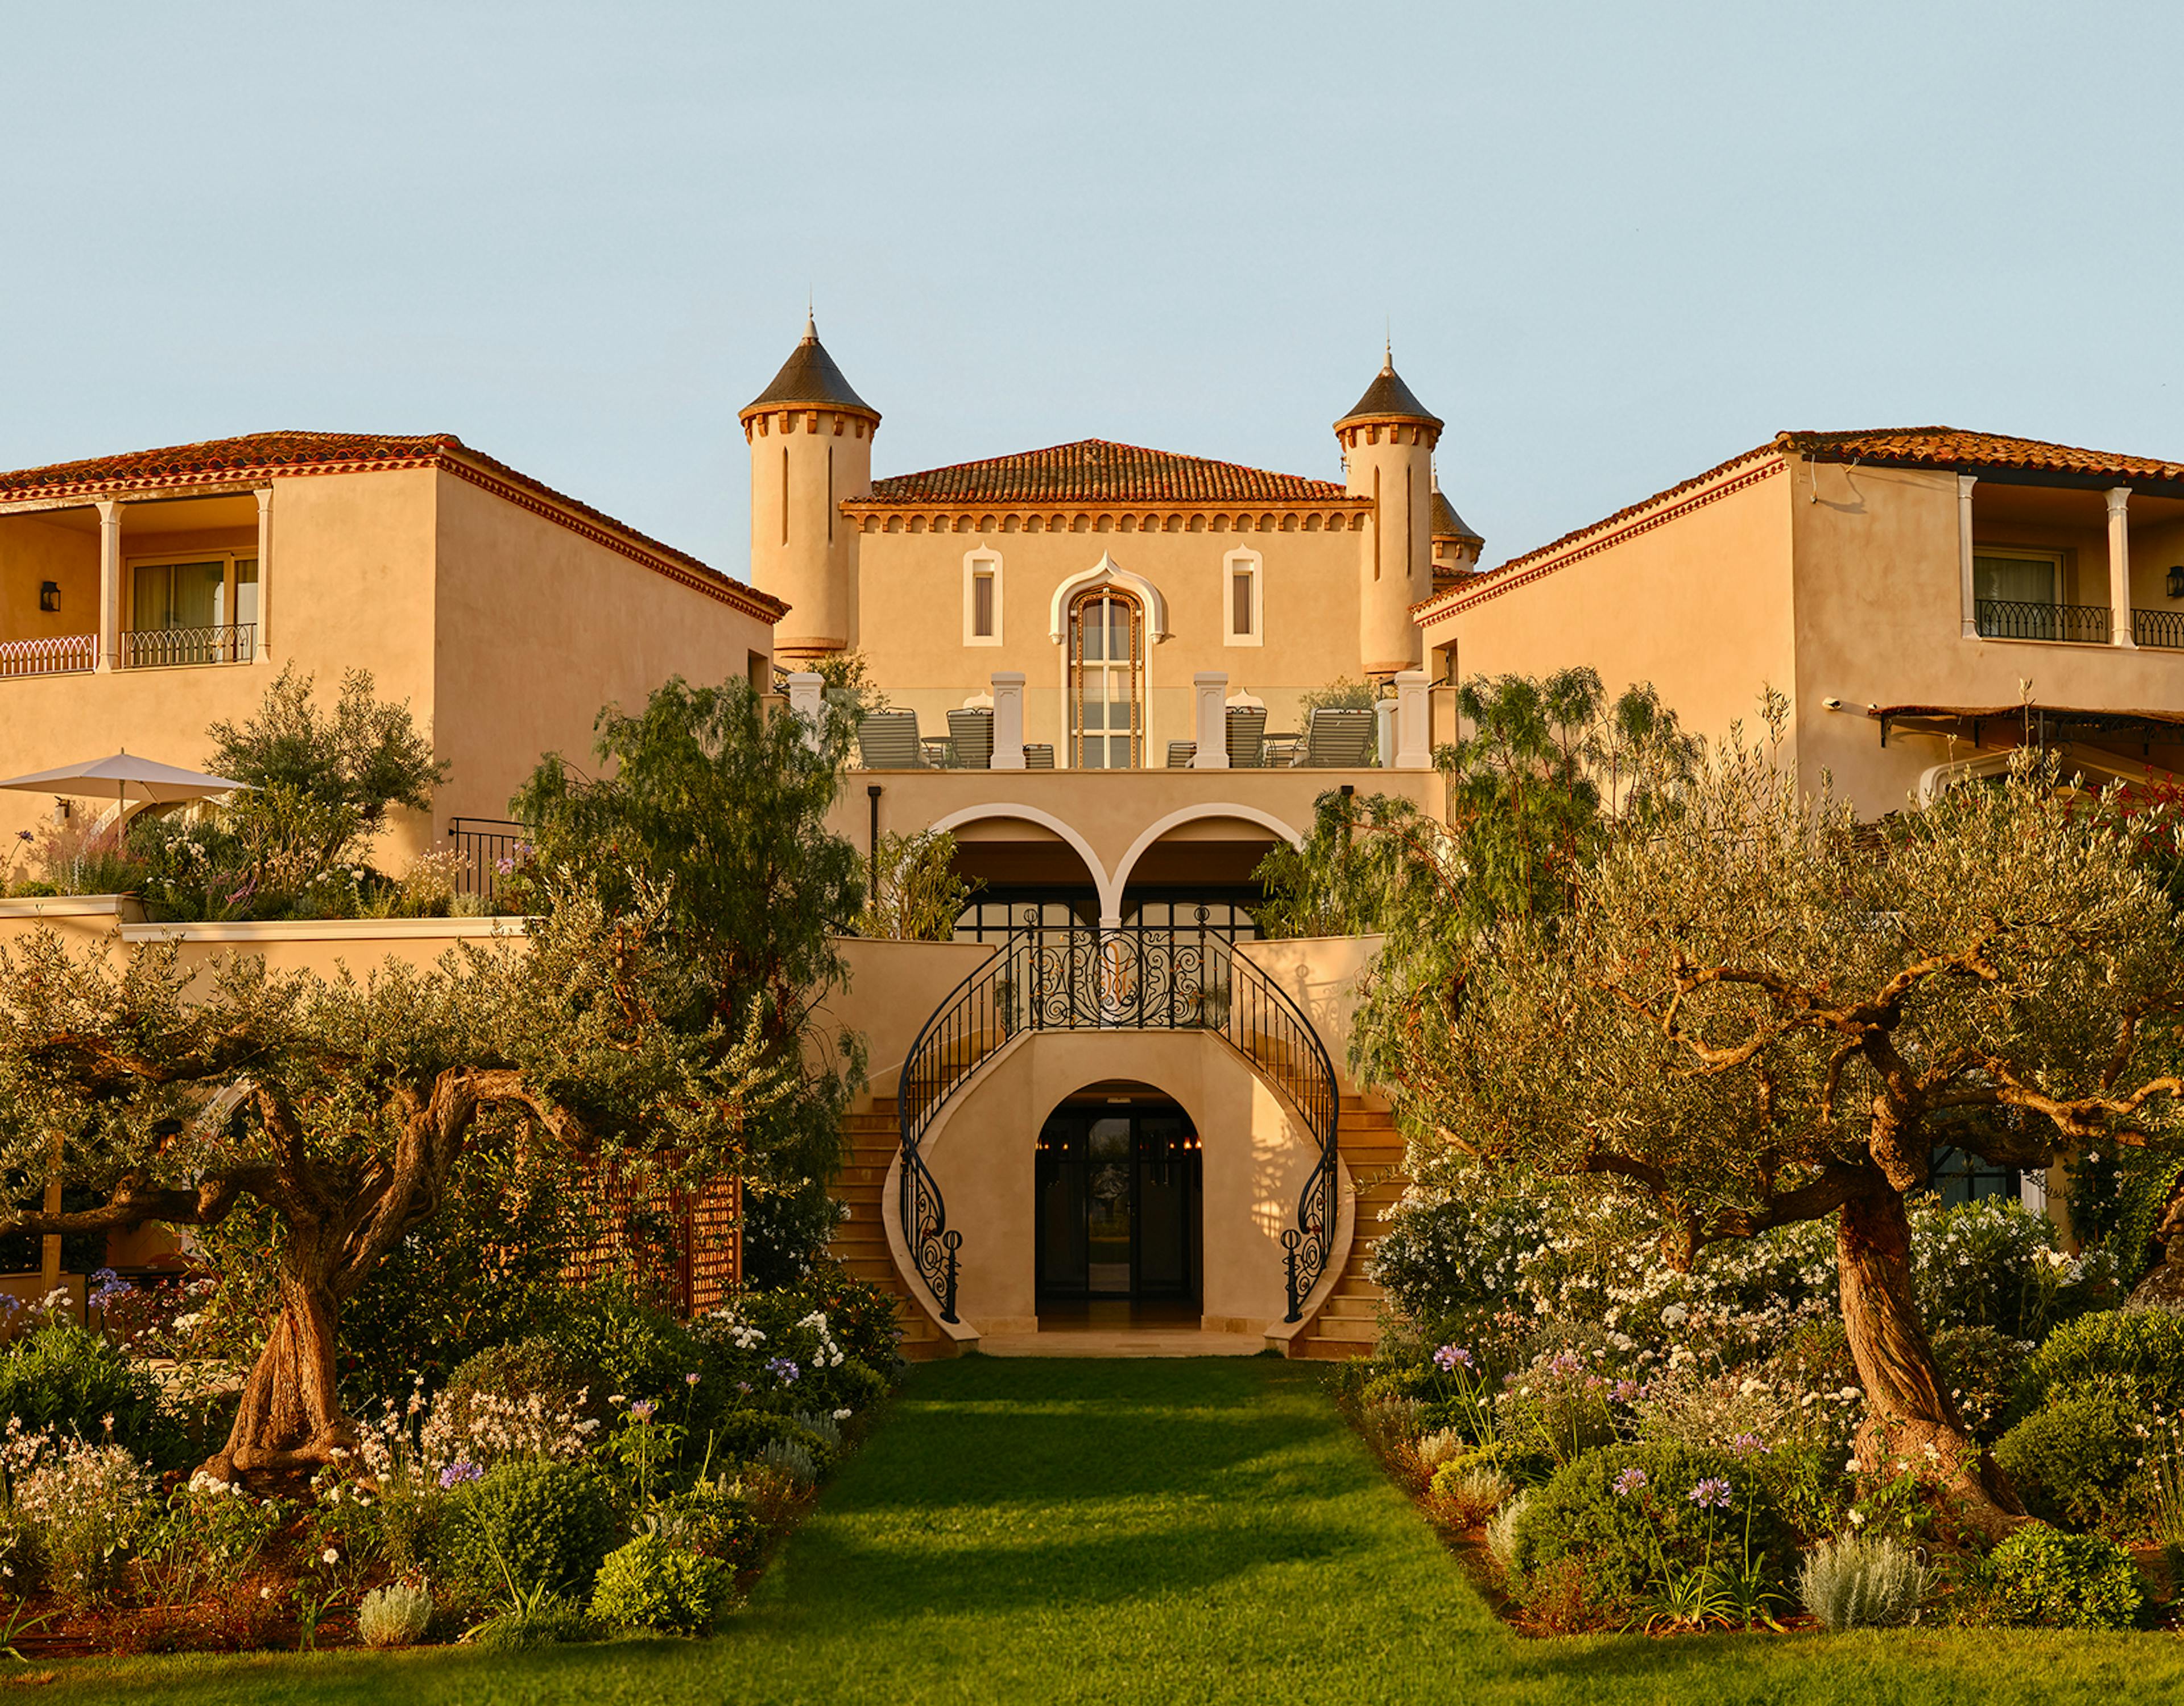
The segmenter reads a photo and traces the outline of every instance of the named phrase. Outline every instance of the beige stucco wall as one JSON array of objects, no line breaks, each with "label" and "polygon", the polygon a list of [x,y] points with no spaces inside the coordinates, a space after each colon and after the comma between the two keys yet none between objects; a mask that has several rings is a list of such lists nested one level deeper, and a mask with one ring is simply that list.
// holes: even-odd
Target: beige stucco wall
[{"label": "beige stucco wall", "polygon": [[833,944],[848,966],[847,983],[831,992],[818,1011],[823,1024],[860,1034],[866,1042],[868,1087],[876,1095],[893,1095],[901,1065],[924,1022],[961,980],[993,955],[994,949],[983,945],[949,942],[906,942],[838,937]]},{"label": "beige stucco wall", "polygon": [[[1163,595],[1171,638],[1147,644],[1145,762],[1165,764],[1167,741],[1195,739],[1190,688],[1196,672],[1226,672],[1231,694],[1243,688],[1268,703],[1270,732],[1296,731],[1298,694],[1342,677],[1361,677],[1358,566],[1368,532],[1306,531],[1306,516],[1287,512],[1214,530],[1206,515],[1167,516],[1157,532],[1135,526],[1104,531],[1085,516],[1083,532],[1006,531],[1001,518],[982,518],[983,531],[864,532],[857,540],[858,643],[893,704],[917,711],[922,733],[945,735],[945,712],[988,689],[995,671],[1026,675],[1025,740],[1055,745],[1057,762],[1066,765],[1065,649],[1050,630],[1056,589],[1110,556],[1117,568],[1150,582]],[[1225,644],[1226,560],[1239,549],[1260,556],[1263,644]],[[1000,644],[966,644],[966,556],[989,550],[1001,557]]]},{"label": "beige stucco wall", "polygon": [[[96,629],[99,604],[99,559],[98,531],[69,527],[53,511],[0,516],[0,642],[92,633]],[[39,587],[50,580],[60,588],[60,610],[50,613],[39,610]]]},{"label": "beige stucco wall", "polygon": [[772,628],[767,623],[451,474],[436,473],[433,541],[438,561],[430,619],[418,625],[437,640],[432,694],[435,745],[451,769],[434,806],[441,831],[452,816],[504,817],[511,795],[545,751],[558,750],[589,772],[594,717],[609,701],[636,712],[653,689],[676,674],[700,686],[748,677],[753,653],[771,664]]},{"label": "beige stucco wall", "polygon": [[1379,934],[1356,937],[1277,939],[1240,943],[1238,952],[1262,970],[1299,1006],[1323,1043],[1346,1090],[1356,1089],[1350,1058],[1353,1023],[1359,1000],[1359,981],[1378,957],[1385,939]]},{"label": "beige stucco wall", "polygon": [[[1920,773],[1934,765],[1970,756],[1970,746],[1895,729],[1883,749],[1878,723],[1864,713],[1869,705],[2011,705],[2028,689],[2036,703],[2081,708],[2184,710],[2184,651],[1964,637],[1958,488],[1953,472],[1829,466],[1794,472],[1799,755],[1807,767],[1825,767],[1836,787],[1866,817],[1903,807]],[[2106,535],[2090,525],[2103,511],[2098,493],[2057,493],[2053,521],[1984,522],[1975,488],[1975,541],[2057,545],[2078,551],[2074,602],[2108,603]],[[2174,524],[2132,534],[2133,601],[2165,602],[2155,583],[2177,536]],[[1821,701],[1838,698],[1844,710],[1830,712]]]},{"label": "beige stucco wall", "polygon": [[1237,1054],[1203,1033],[1036,1032],[1018,1040],[945,1109],[920,1147],[946,1200],[950,1225],[963,1231],[958,1312],[982,1334],[1031,1330],[1035,1325],[1035,1147],[1045,1118],[1069,1094],[1100,1079],[1130,1079],[1150,1084],[1183,1106],[1200,1135],[1203,1157],[1201,1311],[1209,1326],[1259,1332],[1286,1311],[1279,1232],[1295,1224],[1295,1203],[1318,1152],[1306,1130]]},{"label": "beige stucco wall", "polygon": [[[1509,673],[1542,675],[1574,665],[1592,665],[1611,696],[1633,683],[1652,682],[1688,728],[1718,736],[1738,719],[1756,731],[1758,699],[1764,685],[1796,696],[1799,682],[1791,594],[1792,484],[1777,463],[1772,473],[1658,525],[1613,529],[1601,549],[1580,541],[1562,553],[1557,568],[1467,606],[1429,614],[1426,642],[1435,648],[1455,647],[1455,668],[1462,678]],[[1747,471],[1738,470],[1716,480],[1721,488]]]}]

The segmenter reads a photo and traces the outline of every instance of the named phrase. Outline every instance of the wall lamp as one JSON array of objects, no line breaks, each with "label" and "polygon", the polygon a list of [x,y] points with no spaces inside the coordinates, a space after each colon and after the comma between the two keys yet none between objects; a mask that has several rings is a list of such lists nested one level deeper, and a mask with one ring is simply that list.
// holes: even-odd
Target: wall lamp
[{"label": "wall lamp", "polygon": [[[53,612],[60,610],[60,590],[57,582],[45,581],[41,583],[39,596],[39,609],[45,612]],[[2184,570],[2174,572],[2184,573]],[[2172,586],[2176,583],[2172,577]]]},{"label": "wall lamp", "polygon": [[2167,596],[2173,599],[2184,599],[2184,565],[2178,565],[2169,567],[2166,576]]}]

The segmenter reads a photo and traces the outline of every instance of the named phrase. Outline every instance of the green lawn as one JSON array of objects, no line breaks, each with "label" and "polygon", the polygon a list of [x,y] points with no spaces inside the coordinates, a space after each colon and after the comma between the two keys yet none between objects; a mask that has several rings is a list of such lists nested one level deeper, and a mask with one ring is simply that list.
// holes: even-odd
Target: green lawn
[{"label": "green lawn", "polygon": [[2184,1644],[2169,1636],[1918,1632],[1885,1636],[1519,1641],[1491,1619],[1414,1510],[1383,1478],[1338,1419],[1313,1368],[1267,1359],[1123,1362],[972,1358],[917,1370],[896,1408],[770,1570],[752,1604],[710,1643],[621,1642],[507,1659],[437,1650],[401,1655],[115,1661],[70,1666],[41,1697],[57,1701],[463,1703],[956,1701],[1506,1702],[1593,1701],[1918,1703],[2184,1698]]}]

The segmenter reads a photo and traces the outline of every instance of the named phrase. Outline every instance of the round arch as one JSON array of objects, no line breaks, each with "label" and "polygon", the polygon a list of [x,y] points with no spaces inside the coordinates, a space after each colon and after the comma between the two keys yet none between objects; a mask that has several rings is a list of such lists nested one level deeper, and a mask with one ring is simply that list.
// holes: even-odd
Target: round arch
[{"label": "round arch", "polygon": [[1170,637],[1165,598],[1154,583],[1117,565],[1105,551],[1096,564],[1064,580],[1056,588],[1050,605],[1050,638],[1057,644],[1064,641],[1067,615],[1071,600],[1078,594],[1100,585],[1112,585],[1136,595],[1145,607],[1148,632],[1156,644]]},{"label": "round arch", "polygon": [[1270,831],[1297,847],[1302,847],[1304,834],[1278,817],[1258,807],[1235,802],[1204,802],[1178,809],[1158,819],[1141,832],[1122,857],[1110,886],[1102,889],[1103,922],[1120,923],[1123,897],[1131,873],[1145,853],[1171,831],[1186,823],[1209,819],[1228,819],[1247,822]]},{"label": "round arch", "polygon": [[1085,865],[1098,894],[1103,917],[1119,903],[1119,889],[1115,889],[1111,902],[1111,884],[1103,862],[1083,833],[1056,815],[1032,806],[997,800],[963,807],[936,819],[928,828],[933,832],[949,832],[972,822],[1015,819],[1051,831],[1072,849]]}]

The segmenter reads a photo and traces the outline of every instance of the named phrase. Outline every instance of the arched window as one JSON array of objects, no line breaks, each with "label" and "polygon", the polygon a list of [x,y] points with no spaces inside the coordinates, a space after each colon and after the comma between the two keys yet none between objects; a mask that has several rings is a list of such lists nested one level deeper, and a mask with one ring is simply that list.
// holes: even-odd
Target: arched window
[{"label": "arched window", "polygon": [[1080,768],[1134,768],[1143,762],[1145,622],[1141,605],[1130,595],[1106,586],[1081,595],[1071,605],[1069,634],[1071,763]]}]

